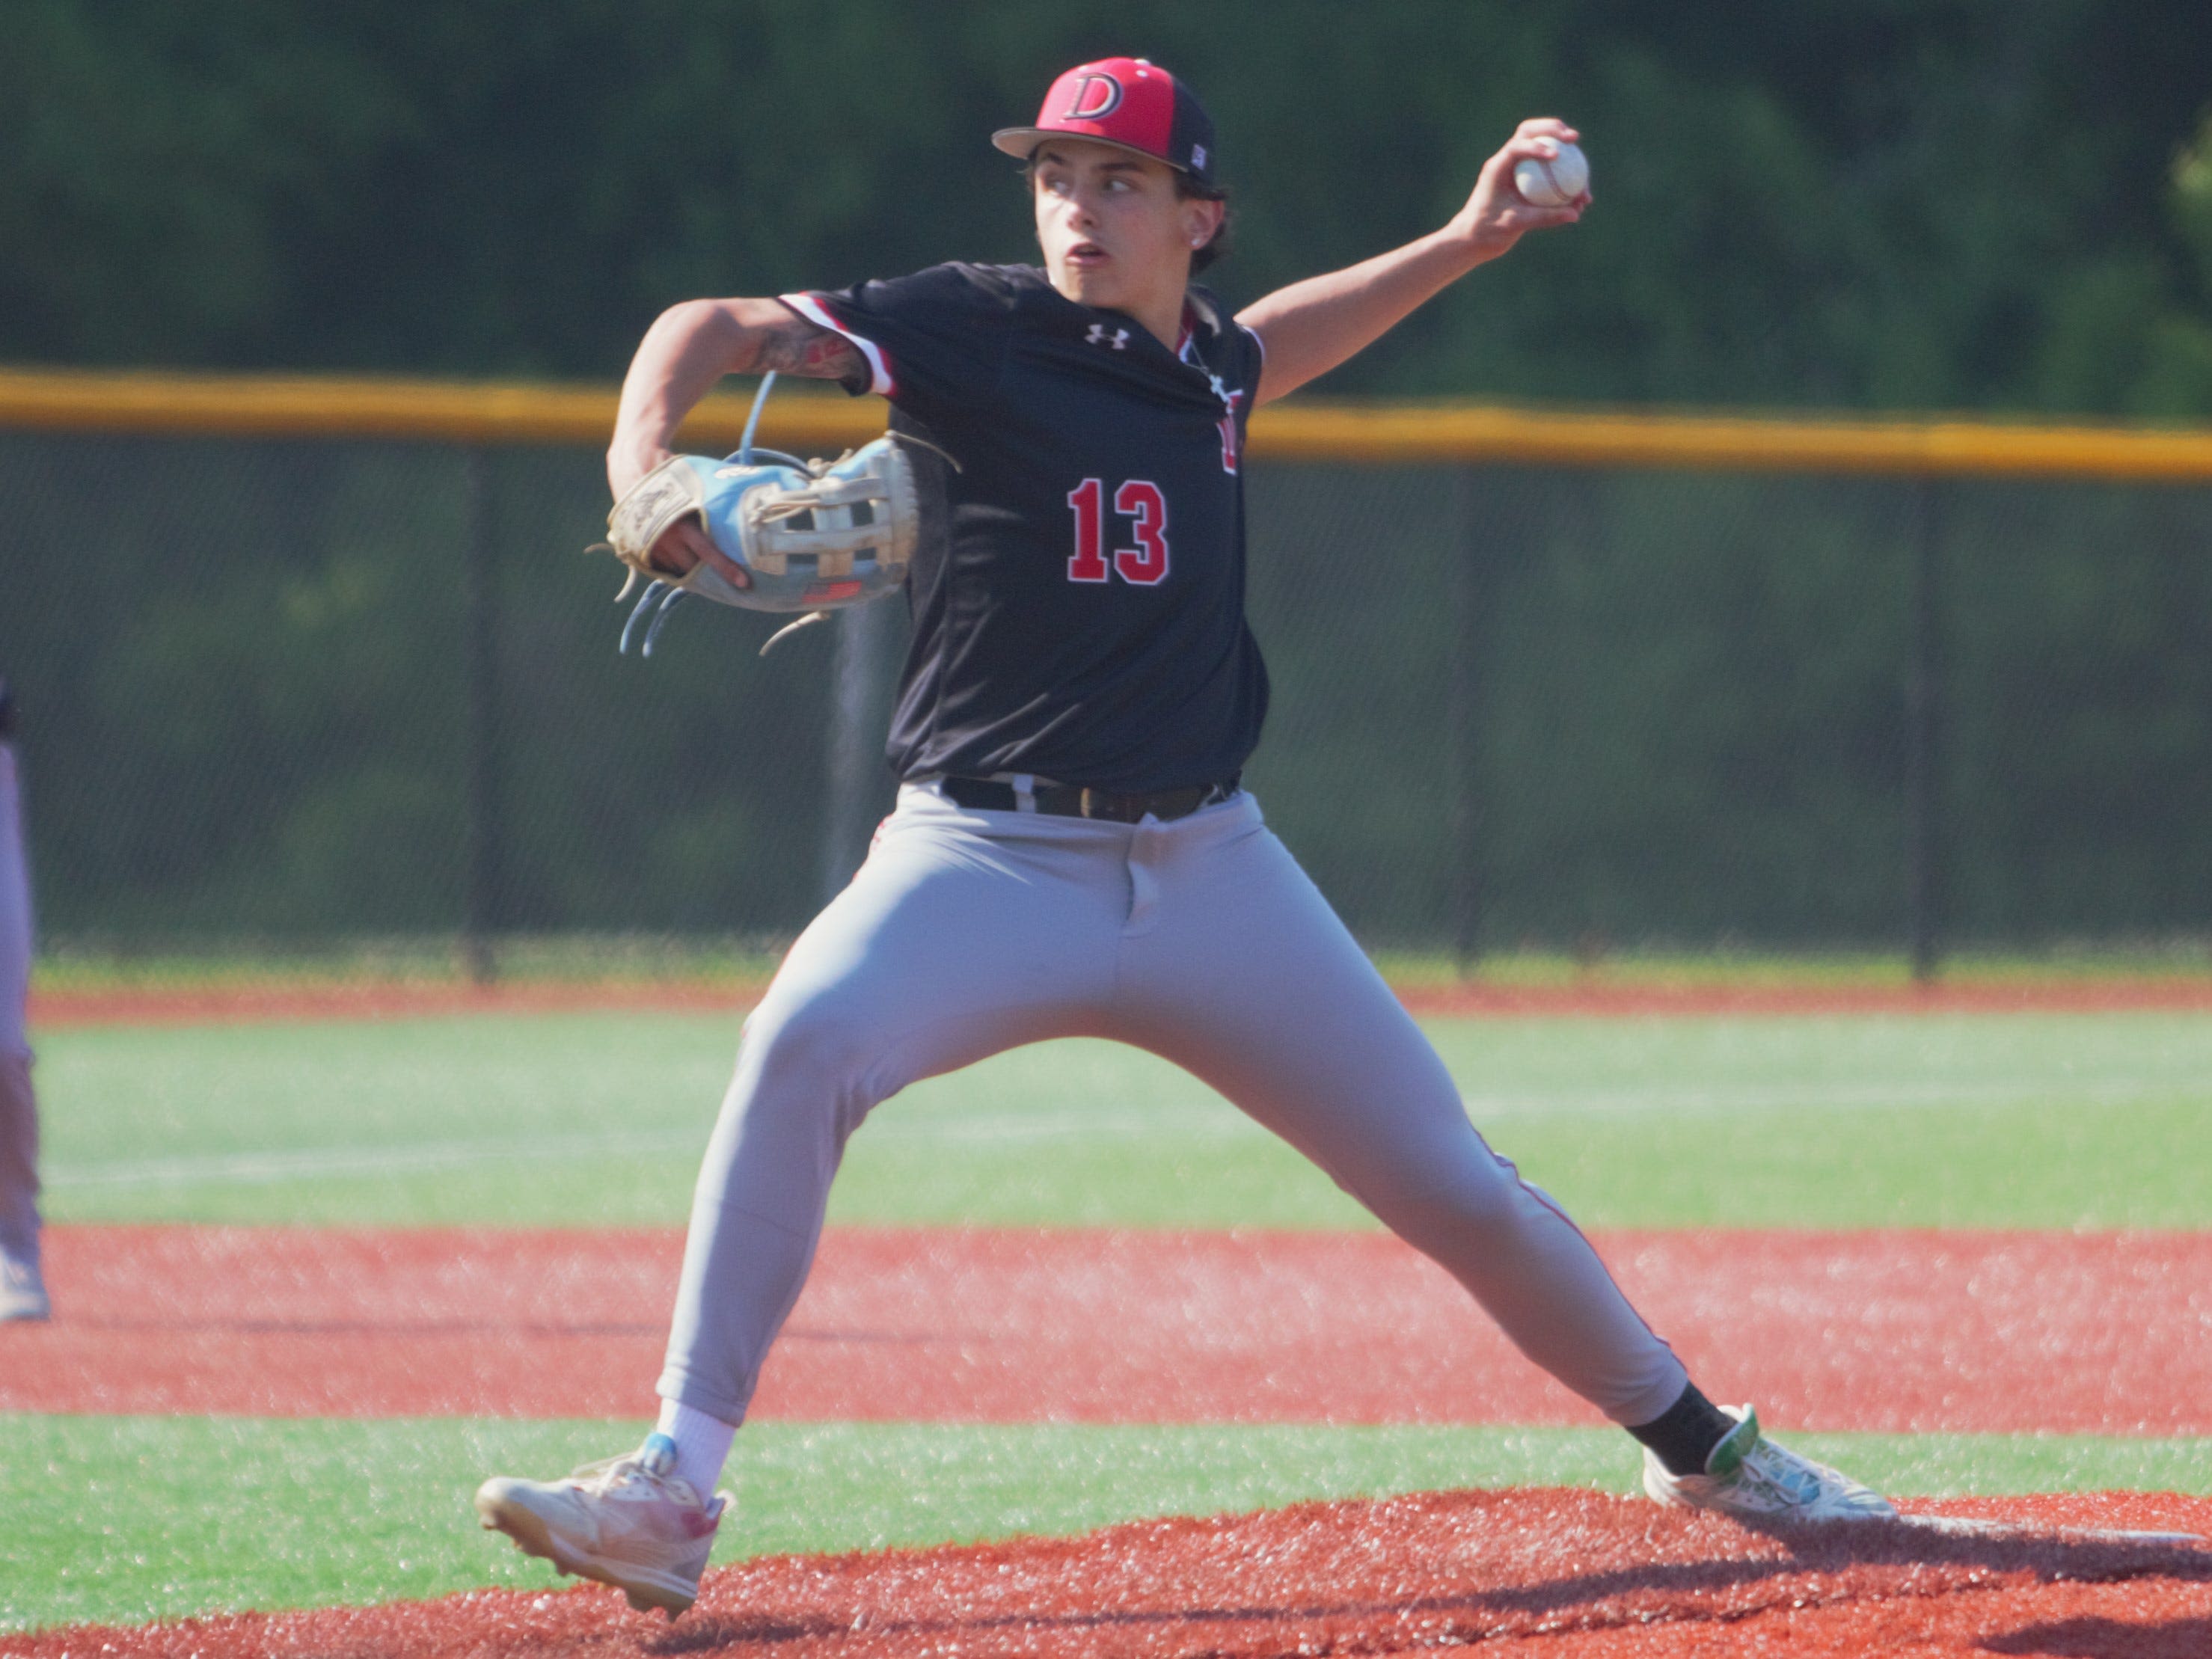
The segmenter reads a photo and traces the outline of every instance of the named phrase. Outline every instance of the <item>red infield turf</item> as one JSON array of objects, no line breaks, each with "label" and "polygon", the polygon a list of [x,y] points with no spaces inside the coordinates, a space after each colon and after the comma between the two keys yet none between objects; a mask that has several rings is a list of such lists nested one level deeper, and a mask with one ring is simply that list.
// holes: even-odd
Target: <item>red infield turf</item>
[{"label": "red infield turf", "polygon": [[[1513,1352],[1442,1273],[1385,1235],[835,1230],[763,1381],[757,1414],[799,1419],[1592,1423],[1594,1415]],[[0,1334],[0,1410],[284,1415],[647,1416],[681,1247],[675,1234],[64,1227],[52,1231],[49,1271],[60,1318]],[[2212,1234],[1919,1233],[1617,1233],[1597,1241],[1632,1295],[1717,1395],[1755,1399],[1771,1422],[1826,1430],[2212,1433]]]},{"label": "red infield turf", "polygon": [[[1419,1014],[1450,1017],[1595,1017],[2164,1011],[2212,1011],[2212,979],[2203,975],[2130,975],[2108,978],[1954,978],[1935,984],[1826,984],[1816,981],[1645,981],[1596,972],[1561,985],[1519,985],[1474,980],[1459,985],[1405,988],[1401,998]],[[488,986],[368,980],[318,985],[273,979],[241,984],[33,991],[28,1014],[33,1030],[106,1024],[441,1017],[475,1013],[538,1013],[610,1009],[735,1012],[757,1002],[765,981],[661,981],[527,982]]]},{"label": "red infield turf", "polygon": [[[869,1659],[994,1655],[1069,1659],[1106,1654],[1142,1659],[1522,1650],[1555,1659],[1649,1659],[1685,1654],[2054,1655],[2084,1659],[2199,1659],[2212,1648],[2212,1549],[2073,1534],[1947,1536],[1905,1522],[1763,1536],[1726,1522],[1583,1491],[1519,1491],[1308,1505],[1243,1517],[1133,1522],[1079,1538],[833,1558],[770,1558],[710,1573],[697,1607],[674,1626],[628,1612],[612,1592],[482,1593],[432,1603],[210,1620],[136,1630],[52,1632],[7,1650],[27,1659],[98,1654],[149,1659],[241,1659],[249,1655],[348,1659],[459,1659],[462,1656],[734,1654]],[[2212,1501],[2107,1494],[2102,1498],[1962,1501],[1921,1508],[2036,1523],[2212,1531]]]}]

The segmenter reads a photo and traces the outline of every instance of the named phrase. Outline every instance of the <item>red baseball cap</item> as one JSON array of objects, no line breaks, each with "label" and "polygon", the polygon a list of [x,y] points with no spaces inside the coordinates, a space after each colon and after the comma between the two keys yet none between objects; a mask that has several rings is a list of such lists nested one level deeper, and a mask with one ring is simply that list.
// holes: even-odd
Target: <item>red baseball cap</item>
[{"label": "red baseball cap", "polygon": [[1170,73],[1142,58],[1113,58],[1081,64],[1060,75],[1048,91],[1034,125],[999,130],[992,135],[995,148],[1026,161],[1044,139],[1057,133],[1105,143],[1164,161],[1209,187],[1213,184],[1214,139],[1212,121],[1188,88]]}]

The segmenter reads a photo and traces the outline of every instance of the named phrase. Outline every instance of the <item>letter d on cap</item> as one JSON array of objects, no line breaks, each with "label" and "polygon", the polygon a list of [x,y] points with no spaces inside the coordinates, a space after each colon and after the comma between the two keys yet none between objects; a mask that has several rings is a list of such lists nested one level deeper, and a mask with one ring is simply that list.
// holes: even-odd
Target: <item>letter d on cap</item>
[{"label": "letter d on cap", "polygon": [[1074,88],[1070,104],[1061,118],[1066,120],[1099,120],[1109,115],[1123,102],[1123,90],[1118,80],[1104,73],[1093,72],[1082,76]]}]

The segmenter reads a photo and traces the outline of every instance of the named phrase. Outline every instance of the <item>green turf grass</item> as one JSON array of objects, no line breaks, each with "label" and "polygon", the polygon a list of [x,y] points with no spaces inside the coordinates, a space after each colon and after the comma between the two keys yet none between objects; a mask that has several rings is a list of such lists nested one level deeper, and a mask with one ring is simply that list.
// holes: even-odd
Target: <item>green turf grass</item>
[{"label": "green turf grass", "polygon": [[[1727,1018],[1436,1020],[1427,1025],[1490,1139],[1589,1225],[2212,1226],[2212,1014],[2107,1013]],[[678,1224],[737,1042],[737,1016],[566,1014],[51,1031],[40,1045],[50,1213],[58,1219],[397,1224]],[[917,1086],[881,1109],[855,1139],[832,1201],[832,1221],[1077,1225],[1345,1227],[1365,1218],[1316,1172],[1184,1073],[1133,1049],[1088,1041],[1039,1045]]]},{"label": "green turf grass", "polygon": [[[551,1570],[477,1529],[467,1500],[478,1480],[494,1471],[547,1476],[635,1443],[638,1424],[446,1419],[324,1420],[0,1416],[0,1515],[6,1516],[6,1574],[0,1577],[0,1631],[85,1622],[131,1623],[191,1613],[406,1599],[480,1586],[553,1586]],[[1251,1426],[1142,1427],[758,1424],[745,1430],[729,1478],[740,1502],[717,1542],[716,1559],[1081,1531],[1114,1521],[1158,1514],[1237,1512],[1307,1498],[1457,1486],[1558,1484],[1631,1491],[1638,1464],[1626,1437],[1606,1429]],[[1790,1443],[1896,1492],[1926,1495],[2125,1488],[2212,1493],[2212,1442],[1987,1436],[1806,1436]]]}]

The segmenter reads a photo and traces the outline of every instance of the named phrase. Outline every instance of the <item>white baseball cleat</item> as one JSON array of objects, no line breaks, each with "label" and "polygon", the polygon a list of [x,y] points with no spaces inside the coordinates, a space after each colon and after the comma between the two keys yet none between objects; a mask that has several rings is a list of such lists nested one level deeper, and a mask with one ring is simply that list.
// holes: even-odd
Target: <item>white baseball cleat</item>
[{"label": "white baseball cleat", "polygon": [[727,1494],[704,1504],[689,1484],[673,1475],[673,1447],[657,1435],[636,1453],[584,1466],[563,1480],[547,1484],[495,1476],[480,1486],[473,1501],[485,1528],[506,1532],[526,1553],[549,1559],[558,1571],[591,1578],[623,1590],[633,1608],[662,1608],[675,1619],[695,1602]]},{"label": "white baseball cleat", "polygon": [[37,1263],[7,1255],[0,1255],[0,1322],[44,1321],[51,1316],[51,1303]]},{"label": "white baseball cleat", "polygon": [[1647,1447],[1644,1455],[1644,1487],[1649,1498],[1662,1504],[1713,1510],[1740,1518],[1809,1522],[1891,1518],[1897,1512],[1881,1495],[1842,1473],[1764,1439],[1752,1406],[1727,1411],[1739,1424],[1710,1454],[1705,1474],[1673,1475]]}]

